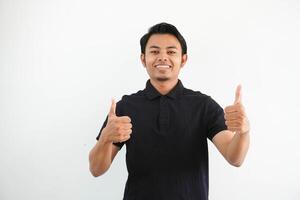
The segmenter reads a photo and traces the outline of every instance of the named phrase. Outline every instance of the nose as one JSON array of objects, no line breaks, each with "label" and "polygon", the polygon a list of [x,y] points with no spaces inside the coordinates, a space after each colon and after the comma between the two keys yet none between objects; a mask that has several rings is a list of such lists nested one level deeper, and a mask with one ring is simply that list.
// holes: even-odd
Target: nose
[{"label": "nose", "polygon": [[162,53],[162,54],[159,55],[158,60],[160,62],[166,62],[167,60],[167,56],[166,55]]},{"label": "nose", "polygon": [[158,58],[158,61],[163,62],[161,61],[165,62],[168,60],[165,58]]}]

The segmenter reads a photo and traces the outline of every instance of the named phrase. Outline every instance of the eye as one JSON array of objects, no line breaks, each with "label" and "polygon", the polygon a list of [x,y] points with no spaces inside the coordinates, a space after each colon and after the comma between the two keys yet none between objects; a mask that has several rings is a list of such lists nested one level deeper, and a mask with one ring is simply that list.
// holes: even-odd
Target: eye
[{"label": "eye", "polygon": [[159,53],[158,52],[157,50],[153,50],[151,51],[150,52],[150,53],[155,54]]},{"label": "eye", "polygon": [[168,51],[168,54],[175,54],[177,52],[173,51]]}]

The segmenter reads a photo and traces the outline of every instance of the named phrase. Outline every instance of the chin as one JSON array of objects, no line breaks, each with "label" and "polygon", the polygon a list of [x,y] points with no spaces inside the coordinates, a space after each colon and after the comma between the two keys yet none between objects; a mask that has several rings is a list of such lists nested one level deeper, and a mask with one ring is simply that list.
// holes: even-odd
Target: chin
[{"label": "chin", "polygon": [[157,77],[156,80],[162,82],[164,82],[170,80],[170,78],[166,77]]}]

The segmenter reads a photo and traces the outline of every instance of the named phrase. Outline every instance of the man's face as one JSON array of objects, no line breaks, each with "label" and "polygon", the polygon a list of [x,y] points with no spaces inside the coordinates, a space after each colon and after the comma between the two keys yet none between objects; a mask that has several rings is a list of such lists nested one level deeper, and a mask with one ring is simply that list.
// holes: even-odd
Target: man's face
[{"label": "man's face", "polygon": [[153,34],[149,39],[146,46],[145,50],[145,54],[141,54],[141,60],[149,75],[152,80],[161,82],[166,81],[178,79],[178,77],[181,67],[183,67],[186,62],[187,58],[186,54],[182,55],[182,51],[181,46],[177,38],[170,34]]}]

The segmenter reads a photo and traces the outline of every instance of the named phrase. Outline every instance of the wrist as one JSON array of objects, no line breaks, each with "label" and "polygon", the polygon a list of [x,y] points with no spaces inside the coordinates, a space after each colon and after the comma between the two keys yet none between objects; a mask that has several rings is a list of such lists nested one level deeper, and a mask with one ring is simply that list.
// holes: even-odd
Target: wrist
[{"label": "wrist", "polygon": [[99,142],[105,145],[110,144],[111,144],[114,142],[110,140],[108,136],[105,127],[102,131],[101,136],[100,134]]},{"label": "wrist", "polygon": [[249,134],[250,130],[243,132],[235,132],[241,136],[245,136]]}]

